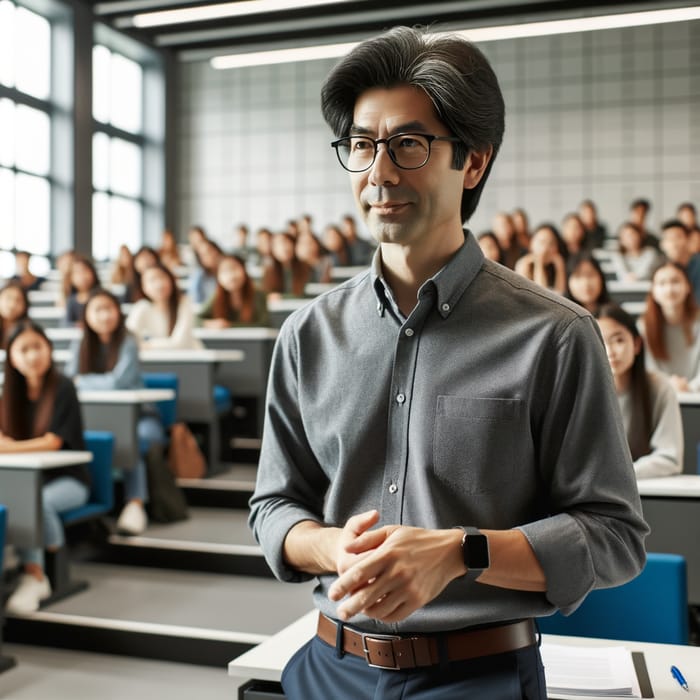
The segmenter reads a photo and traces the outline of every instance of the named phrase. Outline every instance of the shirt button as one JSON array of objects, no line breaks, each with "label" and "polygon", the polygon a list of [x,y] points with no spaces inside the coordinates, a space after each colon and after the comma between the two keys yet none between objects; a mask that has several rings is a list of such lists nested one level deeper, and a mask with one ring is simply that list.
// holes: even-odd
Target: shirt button
[{"label": "shirt button", "polygon": [[446,312],[450,311],[450,305],[447,303],[443,303],[441,306],[442,311]]},{"label": "shirt button", "polygon": [[402,393],[400,393],[396,396],[396,400],[399,404],[403,404],[405,401],[406,396]]},{"label": "shirt button", "polygon": [[390,494],[395,494],[398,490],[398,488],[396,484],[392,483],[391,485],[390,483],[389,490],[388,488]]},{"label": "shirt button", "polygon": [[405,335],[409,337],[413,336],[414,334],[414,333],[413,329],[409,328],[408,327],[405,331]]}]

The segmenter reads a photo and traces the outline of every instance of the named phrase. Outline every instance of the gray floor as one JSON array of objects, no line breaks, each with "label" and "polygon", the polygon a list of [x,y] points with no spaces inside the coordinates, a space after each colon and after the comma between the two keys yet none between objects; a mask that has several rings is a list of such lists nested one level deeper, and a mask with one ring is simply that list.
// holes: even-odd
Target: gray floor
[{"label": "gray floor", "polygon": [[256,545],[255,539],[247,525],[247,511],[239,510],[190,507],[190,518],[184,521],[167,524],[150,524],[143,536],[172,540],[191,542],[208,542],[222,544]]},{"label": "gray floor", "polygon": [[208,573],[190,572],[89,563],[72,566],[72,574],[75,579],[87,579],[91,585],[88,589],[44,609],[46,612],[210,629],[231,632],[241,632],[257,634],[273,634],[289,624],[313,607],[311,596],[313,582],[298,585],[284,584],[271,579]]},{"label": "gray floor", "polygon": [[152,700],[235,700],[240,681],[227,676],[226,668],[220,669],[83,652],[69,651],[23,645],[5,644],[2,652],[14,657],[18,663],[16,667],[0,675],[0,699],[5,700],[141,700],[145,698]]}]

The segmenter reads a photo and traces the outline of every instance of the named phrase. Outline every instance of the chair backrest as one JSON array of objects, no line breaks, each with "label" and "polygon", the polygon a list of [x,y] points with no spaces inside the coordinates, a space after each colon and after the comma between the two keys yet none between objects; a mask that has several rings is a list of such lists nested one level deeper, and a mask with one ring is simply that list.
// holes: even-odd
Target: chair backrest
[{"label": "chair backrest", "polygon": [[107,514],[112,510],[114,503],[114,489],[112,473],[112,467],[114,444],[114,437],[111,432],[105,431],[88,430],[83,432],[86,449],[93,453],[93,460],[88,466],[91,478],[91,490],[88,502],[84,505],[61,513],[60,516],[63,523],[67,525],[72,523]]},{"label": "chair backrest", "polygon": [[6,526],[6,507],[0,503],[0,576],[1,578],[3,567],[3,561],[5,540]]},{"label": "chair backrest", "polygon": [[168,372],[146,372],[141,375],[145,388],[162,389],[171,389],[175,392],[175,396],[172,400],[157,402],[155,405],[159,413],[163,426],[166,430],[172,426],[177,420],[177,404],[178,378],[177,374]]},{"label": "chair backrest", "polygon": [[544,633],[663,643],[688,644],[688,611],[686,562],[684,557],[674,554],[648,553],[646,566],[635,579],[619,587],[591,591],[577,611],[566,617],[559,613],[538,619],[539,630]]}]

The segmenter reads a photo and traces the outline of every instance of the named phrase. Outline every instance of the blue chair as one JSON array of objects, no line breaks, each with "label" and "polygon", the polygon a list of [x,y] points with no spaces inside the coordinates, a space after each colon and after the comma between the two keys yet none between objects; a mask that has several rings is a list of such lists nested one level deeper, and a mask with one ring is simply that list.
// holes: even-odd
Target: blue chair
[{"label": "blue chair", "polygon": [[91,490],[88,502],[84,505],[61,513],[60,516],[63,523],[67,525],[106,515],[112,510],[114,503],[114,487],[112,473],[112,466],[114,443],[114,438],[112,432],[88,430],[84,432],[85,445],[87,450],[93,453],[93,459],[89,466],[91,481]]},{"label": "blue chair", "polygon": [[148,372],[141,375],[145,387],[152,389],[172,389],[175,393],[175,397],[171,400],[157,402],[155,405],[158,411],[165,430],[167,430],[176,422],[177,416],[177,405],[178,377],[176,373],[162,372]]},{"label": "blue chair", "polygon": [[688,626],[687,575],[685,558],[677,554],[648,553],[645,567],[638,577],[619,587],[592,591],[577,610],[567,618],[559,613],[538,619],[540,632],[552,634],[675,644],[688,644],[689,631]]},{"label": "blue chair", "polygon": [[219,415],[229,412],[233,406],[233,400],[231,392],[228,388],[221,385],[215,385],[213,391],[213,395],[216,413]]}]

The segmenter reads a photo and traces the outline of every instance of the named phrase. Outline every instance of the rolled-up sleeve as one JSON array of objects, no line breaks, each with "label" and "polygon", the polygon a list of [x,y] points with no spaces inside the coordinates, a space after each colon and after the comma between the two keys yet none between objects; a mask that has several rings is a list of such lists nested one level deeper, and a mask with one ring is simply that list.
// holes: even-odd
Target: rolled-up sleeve
[{"label": "rolled-up sleeve", "polygon": [[540,468],[548,493],[548,510],[552,515],[521,527],[546,574],[548,600],[565,614],[572,612],[592,589],[620,585],[638,574],[645,562],[644,540],[649,528],[643,519],[635,476],[611,376],[602,341],[592,319],[585,316],[572,320],[561,334],[549,375],[552,381],[542,390],[550,395],[541,398],[546,404],[540,424]]}]

